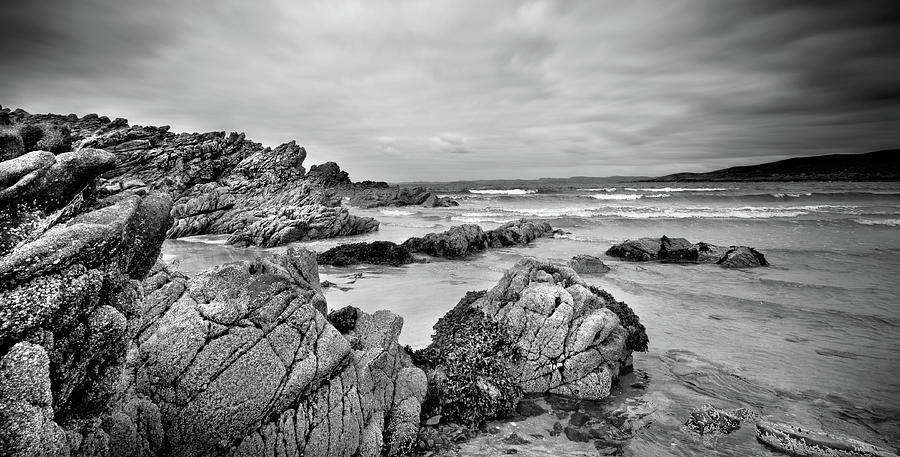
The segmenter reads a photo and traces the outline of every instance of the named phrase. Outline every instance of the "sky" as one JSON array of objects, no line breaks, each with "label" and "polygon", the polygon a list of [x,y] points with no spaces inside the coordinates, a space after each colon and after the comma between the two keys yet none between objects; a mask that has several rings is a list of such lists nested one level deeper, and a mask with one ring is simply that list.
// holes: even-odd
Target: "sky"
[{"label": "sky", "polygon": [[900,1],[639,0],[633,1],[493,1],[97,0],[0,0],[0,105],[38,113],[96,113],[142,125],[170,125],[173,131],[239,131],[270,147],[295,138],[308,152],[307,164],[334,160],[355,179],[398,181],[668,174],[683,171],[701,171],[805,155],[864,152],[900,146]]}]

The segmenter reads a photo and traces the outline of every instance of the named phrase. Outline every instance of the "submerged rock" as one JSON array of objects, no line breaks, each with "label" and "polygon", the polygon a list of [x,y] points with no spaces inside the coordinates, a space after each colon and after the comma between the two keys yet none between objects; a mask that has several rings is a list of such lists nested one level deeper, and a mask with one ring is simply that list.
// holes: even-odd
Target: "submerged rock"
[{"label": "submerged rock", "polygon": [[686,429],[699,435],[719,435],[728,434],[740,429],[742,422],[756,415],[744,407],[731,410],[721,410],[711,405],[707,404],[699,408],[692,410],[689,416],[684,423]]},{"label": "submerged rock", "polygon": [[630,261],[646,261],[657,260],[665,262],[682,263],[715,263],[727,268],[748,268],[769,265],[763,254],[750,247],[742,246],[733,246],[726,248],[702,242],[694,244],[683,238],[669,238],[665,236],[658,239],[654,238],[642,238],[635,240],[627,240],[611,247],[606,251],[606,255]]},{"label": "submerged rock", "polygon": [[820,431],[808,430],[789,424],[760,420],[756,425],[756,434],[758,440],[775,450],[789,455],[815,457],[845,456],[850,457],[897,457],[896,452],[844,436],[832,434]]},{"label": "submerged rock", "polygon": [[375,241],[368,243],[354,243],[339,245],[317,255],[317,262],[321,265],[346,266],[362,263],[367,264],[399,266],[417,261],[406,247],[387,241]]}]

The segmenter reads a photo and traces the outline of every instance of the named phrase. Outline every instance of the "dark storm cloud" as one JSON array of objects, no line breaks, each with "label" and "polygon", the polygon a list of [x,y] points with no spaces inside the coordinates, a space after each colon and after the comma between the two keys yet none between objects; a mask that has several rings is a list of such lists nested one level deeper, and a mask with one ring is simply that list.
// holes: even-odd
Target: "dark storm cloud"
[{"label": "dark storm cloud", "polygon": [[295,138],[308,147],[311,161],[336,160],[356,178],[400,180],[668,173],[682,169],[699,170],[791,156],[839,152],[861,152],[900,145],[900,48],[895,37],[900,29],[900,1],[724,1],[720,0],[607,2],[494,1],[250,2],[232,0],[207,2],[112,0],[46,1],[6,0],[2,2],[0,103],[39,112],[95,112],[147,124],[171,124],[175,130],[239,130],[269,145]]}]

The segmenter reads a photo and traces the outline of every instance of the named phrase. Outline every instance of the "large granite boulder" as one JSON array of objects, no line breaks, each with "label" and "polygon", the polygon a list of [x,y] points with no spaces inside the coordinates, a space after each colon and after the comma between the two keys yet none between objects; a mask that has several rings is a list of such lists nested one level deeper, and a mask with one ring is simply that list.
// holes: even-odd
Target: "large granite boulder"
[{"label": "large granite boulder", "polygon": [[358,192],[350,198],[349,203],[354,206],[362,208],[367,208],[391,206],[412,206],[441,207],[458,206],[458,203],[445,197],[441,197],[423,187],[401,187],[397,186],[392,188],[375,188],[362,190]]},{"label": "large granite boulder", "polygon": [[164,235],[171,224],[171,200],[167,195],[154,193],[145,197],[131,196],[112,202],[99,202],[72,217],[57,218],[36,237],[21,244],[0,259],[0,376],[3,380],[0,395],[3,419],[0,423],[0,449],[10,450],[9,455],[77,455],[82,443],[90,442],[100,416],[107,410],[118,391],[117,384],[124,369],[128,338],[128,320],[137,318],[140,306],[140,283],[159,254]]},{"label": "large granite boulder", "polygon": [[81,192],[92,183],[97,176],[106,171],[112,169],[115,164],[115,156],[106,151],[95,149],[83,149],[57,155],[44,151],[35,151],[0,164],[0,208],[26,205],[50,212],[63,207],[77,194]]},{"label": "large granite boulder", "polygon": [[583,254],[578,254],[568,261],[568,266],[571,268],[578,274],[602,274],[610,271],[610,267],[603,263],[602,260],[594,256]]},{"label": "large granite boulder", "polygon": [[612,246],[606,251],[606,255],[630,261],[648,261],[655,260],[674,263],[711,263],[718,264],[726,268],[748,268],[769,265],[763,254],[750,247],[740,246],[722,247],[703,242],[693,243],[683,238],[670,238],[665,235],[660,238],[641,238],[634,240],[628,240]]},{"label": "large granite boulder", "polygon": [[[521,393],[553,393],[581,399],[599,400],[609,395],[612,383],[623,369],[631,369],[631,351],[646,351],[648,342],[644,327],[626,304],[616,301],[606,292],[586,284],[572,269],[533,258],[523,258],[508,271],[494,288],[486,292],[470,293],[435,326],[435,337],[431,345],[419,354],[421,364],[429,369],[429,391],[426,409],[429,414],[449,413],[452,420],[460,417],[488,418],[508,412],[514,407]],[[471,360],[472,356],[485,359],[476,363]],[[454,405],[453,401],[459,401],[464,406]]]},{"label": "large granite boulder", "polygon": [[[206,456],[397,455],[410,449],[418,427],[420,404],[425,394],[425,376],[396,342],[403,320],[387,311],[369,315],[359,312],[351,325],[343,327],[344,336],[327,321],[313,252],[291,250],[272,258],[220,266],[188,279],[159,264],[144,284],[147,295],[128,362],[132,365],[124,400],[112,411],[120,421],[104,420],[104,432],[111,436],[114,428],[140,431],[127,440],[109,441],[110,455],[132,455],[124,452],[139,446],[155,451],[148,455]],[[158,418],[159,433],[145,433],[136,418]]]},{"label": "large granite boulder", "polygon": [[528,244],[535,239],[553,233],[552,227],[546,222],[532,222],[525,219],[520,219],[502,225],[495,229],[486,232],[479,226],[475,224],[466,224],[459,226],[455,226],[444,232],[427,234],[423,237],[413,237],[404,242],[403,246],[414,252],[424,253],[433,256],[454,259],[468,256],[475,253],[483,251],[488,248],[504,247]]},{"label": "large granite boulder", "polygon": [[354,243],[339,245],[317,255],[317,262],[321,265],[346,266],[360,264],[387,265],[398,266],[415,262],[416,260],[407,248],[388,241],[376,241],[368,243]]},{"label": "large granite boulder", "polygon": [[320,205],[310,205],[306,206],[286,206],[264,215],[230,236],[227,242],[241,246],[249,246],[274,247],[292,242],[363,234],[378,230],[379,223],[374,218],[351,215],[344,207],[328,207]]}]

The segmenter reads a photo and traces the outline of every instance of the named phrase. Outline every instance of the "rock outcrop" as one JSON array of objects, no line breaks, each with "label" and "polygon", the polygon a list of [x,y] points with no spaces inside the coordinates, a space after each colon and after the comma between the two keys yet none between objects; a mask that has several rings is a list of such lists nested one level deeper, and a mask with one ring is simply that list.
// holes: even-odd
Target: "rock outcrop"
[{"label": "rock outcrop", "polygon": [[320,205],[308,205],[306,206],[287,206],[254,215],[259,218],[248,224],[229,237],[228,243],[240,246],[250,246],[273,247],[293,242],[369,233],[378,229],[379,223],[372,218],[352,215],[343,207],[328,207]]},{"label": "rock outcrop", "polygon": [[406,188],[397,186],[392,188],[376,188],[361,190],[350,198],[349,203],[354,206],[362,208],[368,208],[390,206],[410,206],[443,207],[458,206],[458,203],[446,197],[441,197],[423,187],[414,187]]},{"label": "rock outcrop", "polygon": [[657,261],[677,263],[711,263],[718,264],[726,268],[748,268],[769,265],[763,254],[750,247],[738,246],[722,247],[702,242],[698,243],[693,243],[683,238],[671,238],[664,236],[660,238],[651,238],[647,237],[634,240],[627,240],[611,247],[606,251],[606,255],[630,261]]},{"label": "rock outcrop", "polygon": [[[425,373],[411,365],[409,357],[396,343],[403,319],[388,312],[360,313],[344,336],[327,321],[313,253],[300,250],[266,259],[220,266],[188,280],[161,266],[145,283],[144,317],[131,349],[133,368],[121,408],[145,399],[158,410],[162,441],[151,445],[167,455],[233,455],[237,456],[360,455],[395,455],[411,447],[418,427],[419,407],[425,393]],[[110,441],[112,456],[121,451]]]},{"label": "rock outcrop", "polygon": [[531,222],[525,219],[521,219],[503,225],[493,230],[485,232],[480,226],[473,224],[466,224],[452,227],[447,231],[439,233],[430,233],[422,237],[413,237],[404,242],[403,246],[414,252],[422,253],[437,257],[442,257],[451,259],[465,257],[484,250],[490,247],[503,247],[528,244],[535,239],[553,233],[552,227],[546,222]]},{"label": "rock outcrop", "polygon": [[[430,346],[420,353],[421,363],[429,369],[429,392],[426,407],[429,414],[441,414],[446,407],[453,413],[460,408],[448,402],[457,399],[478,410],[465,412],[472,417],[489,418],[514,408],[520,393],[553,393],[581,399],[598,400],[608,396],[613,381],[623,369],[630,369],[632,351],[646,351],[648,341],[644,327],[628,306],[615,300],[606,292],[588,285],[571,269],[533,258],[524,258],[515,264],[491,291],[469,294],[435,328],[435,338]],[[487,363],[468,364],[468,353],[486,357]]]},{"label": "rock outcrop", "polygon": [[321,265],[346,266],[360,264],[389,265],[398,266],[416,262],[409,250],[402,246],[388,241],[376,241],[368,243],[354,243],[339,245],[317,255],[317,262]]},{"label": "rock outcrop", "polygon": [[723,410],[707,404],[693,410],[683,424],[689,432],[702,436],[712,436],[729,434],[741,428],[742,422],[758,416],[746,408],[738,408],[731,410]]},{"label": "rock outcrop", "polygon": [[756,434],[758,440],[774,450],[790,455],[798,456],[819,457],[845,456],[850,457],[897,457],[896,452],[848,437],[819,431],[804,429],[793,425],[765,420],[759,420],[756,425]]},{"label": "rock outcrop", "polygon": [[82,149],[77,151],[55,155],[46,151],[33,151],[8,161],[0,162],[0,208],[8,209],[12,206],[25,206],[51,212],[64,206],[77,194],[83,191],[100,174],[113,168],[116,158],[106,151],[95,149]]},{"label": "rock outcrop", "polygon": [[69,455],[74,442],[90,443],[100,415],[106,411],[117,392],[117,383],[124,369],[130,320],[138,318],[140,306],[140,283],[158,256],[165,232],[171,224],[170,210],[172,202],[168,196],[154,193],[145,197],[131,196],[112,202],[100,202],[69,219],[57,218],[32,240],[24,242],[0,259],[0,413],[0,449],[9,450],[9,455]]},{"label": "rock outcrop", "polygon": [[[236,235],[233,239],[243,244],[252,243],[268,246],[300,239],[312,239],[377,231],[377,222],[370,218],[346,217],[346,210],[300,210],[292,207],[313,206],[340,207],[341,199],[369,189],[387,188],[387,184],[371,182],[355,183],[333,162],[311,167],[308,174],[303,165],[307,152],[293,141],[270,148],[246,139],[243,134],[220,132],[194,133],[172,133],[167,126],[129,126],[126,119],[111,120],[94,114],[80,117],[73,115],[33,115],[21,110],[0,110],[13,124],[5,129],[25,128],[42,132],[62,132],[54,135],[46,134],[35,144],[56,148],[67,141],[79,152],[93,148],[105,150],[115,158],[115,165],[105,169],[99,191],[100,197],[124,193],[141,195],[153,190],[162,190],[171,194],[175,202],[173,213],[176,222],[168,236],[174,238],[193,235],[213,234]],[[12,134],[3,150],[18,156],[20,137]],[[310,223],[317,226],[313,229],[303,228]],[[273,236],[283,231],[286,236]]]}]

